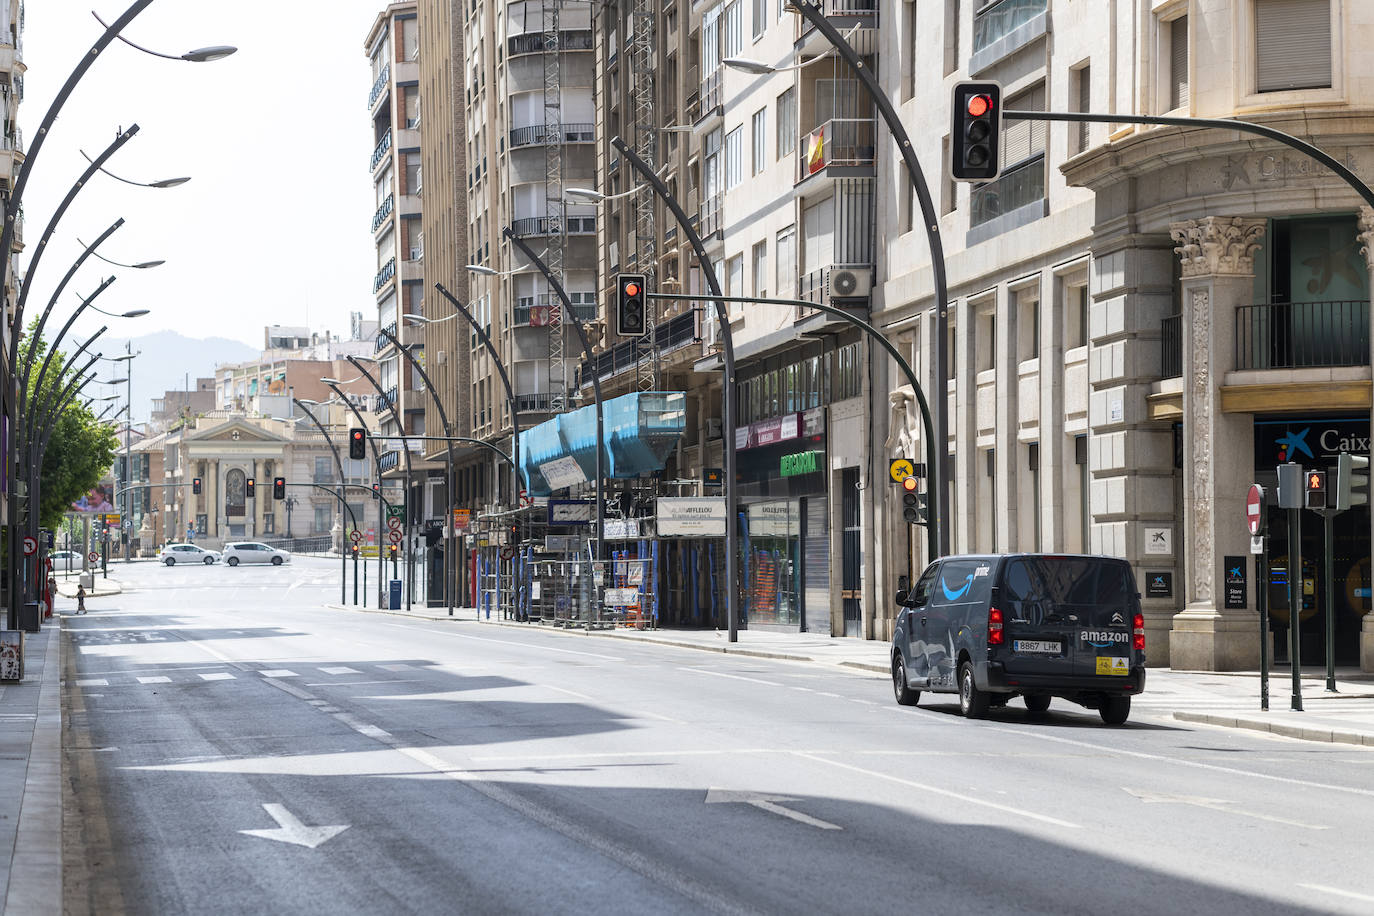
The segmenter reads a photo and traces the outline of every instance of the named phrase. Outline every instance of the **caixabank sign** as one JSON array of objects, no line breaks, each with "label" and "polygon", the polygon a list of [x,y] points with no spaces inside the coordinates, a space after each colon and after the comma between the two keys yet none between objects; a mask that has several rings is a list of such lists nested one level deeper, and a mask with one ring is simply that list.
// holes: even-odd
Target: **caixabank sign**
[{"label": "caixabank sign", "polygon": [[1357,417],[1314,418],[1309,416],[1289,419],[1256,419],[1255,424],[1255,469],[1271,471],[1278,463],[1295,462],[1306,467],[1324,467],[1335,464],[1337,456],[1343,452],[1367,456],[1370,452],[1370,422],[1368,416]]}]

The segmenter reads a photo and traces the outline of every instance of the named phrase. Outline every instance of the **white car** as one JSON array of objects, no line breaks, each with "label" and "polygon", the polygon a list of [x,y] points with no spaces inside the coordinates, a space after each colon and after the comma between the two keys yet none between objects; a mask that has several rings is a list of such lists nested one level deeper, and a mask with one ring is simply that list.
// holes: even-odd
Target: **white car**
[{"label": "white car", "polygon": [[291,556],[288,552],[257,542],[234,542],[225,544],[222,553],[225,562],[230,566],[236,566],[242,563],[270,563],[275,566],[279,566],[290,561]]},{"label": "white car", "polygon": [[165,544],[157,558],[168,566],[173,566],[179,563],[199,563],[210,566],[218,560],[220,556],[217,552],[205,549],[193,544],[184,543]]}]

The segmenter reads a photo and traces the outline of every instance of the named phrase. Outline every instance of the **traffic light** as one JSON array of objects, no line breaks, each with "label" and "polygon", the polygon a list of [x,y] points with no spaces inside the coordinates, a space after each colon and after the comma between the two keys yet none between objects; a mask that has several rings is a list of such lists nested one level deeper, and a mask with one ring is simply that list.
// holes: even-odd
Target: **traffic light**
[{"label": "traffic light", "polygon": [[621,336],[632,337],[646,336],[649,332],[648,311],[646,303],[645,274],[619,274],[617,278],[617,301],[615,333]]},{"label": "traffic light", "polygon": [[1342,452],[1338,456],[1335,487],[1335,509],[1345,510],[1354,506],[1369,504],[1369,457]]},{"label": "traffic light", "polygon": [[286,481],[284,477],[275,477],[273,483],[273,498],[279,500],[285,499],[286,493]]},{"label": "traffic light", "polygon": [[374,498],[380,498],[380,483],[373,483],[372,487]]},{"label": "traffic light", "polygon": [[1310,470],[1305,473],[1305,506],[1310,509],[1323,509],[1327,508],[1326,472],[1322,470]]},{"label": "traffic light", "polygon": [[255,498],[255,479],[250,477],[246,481],[246,498],[252,499]]},{"label": "traffic light", "polygon": [[1002,99],[1000,83],[985,81],[969,82],[959,82],[954,86],[953,103],[952,149],[950,162],[951,176],[960,181],[990,181],[1000,174],[1001,103]]},{"label": "traffic light", "polygon": [[928,507],[926,493],[919,492],[920,480],[912,475],[902,480],[903,494],[903,516],[910,525],[927,525]]},{"label": "traffic light", "polygon": [[354,459],[361,460],[366,458],[366,430],[363,428],[351,428],[349,432],[349,458]]},{"label": "traffic light", "polygon": [[1303,504],[1304,477],[1301,465],[1294,462],[1276,465],[1276,470],[1278,486],[1278,500],[1280,508],[1289,509],[1302,508]]},{"label": "traffic light", "polygon": [[198,477],[195,477],[192,482],[193,495],[200,495],[202,492],[202,479]]}]

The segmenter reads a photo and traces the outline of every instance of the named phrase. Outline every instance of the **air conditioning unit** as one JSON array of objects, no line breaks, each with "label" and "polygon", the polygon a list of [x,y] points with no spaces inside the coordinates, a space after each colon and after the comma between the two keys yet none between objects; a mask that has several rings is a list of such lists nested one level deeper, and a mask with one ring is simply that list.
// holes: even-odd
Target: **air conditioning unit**
[{"label": "air conditioning unit", "polygon": [[832,268],[827,275],[827,293],[829,298],[867,298],[871,291],[871,273],[868,269]]}]

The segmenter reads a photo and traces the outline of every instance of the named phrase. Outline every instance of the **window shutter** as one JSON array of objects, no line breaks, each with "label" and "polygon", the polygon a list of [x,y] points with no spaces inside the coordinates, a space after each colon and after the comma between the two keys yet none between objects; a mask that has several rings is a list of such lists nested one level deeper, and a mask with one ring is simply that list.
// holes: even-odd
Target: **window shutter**
[{"label": "window shutter", "polygon": [[1261,92],[1330,87],[1332,83],[1330,0],[1255,0],[1256,62],[1256,89]]},{"label": "window shutter", "polygon": [[[1005,122],[1002,153],[1004,169],[1043,153],[1046,147],[1046,127],[1048,122],[1024,120],[1009,120]],[[1041,84],[1006,100],[1004,110],[1044,111],[1046,102],[1045,87]]]},{"label": "window shutter", "polygon": [[[1081,113],[1091,112],[1091,67],[1085,66],[1078,71],[1078,101],[1077,110]],[[1078,142],[1077,151],[1081,152],[1087,150],[1089,143],[1089,132],[1090,124],[1086,122],[1079,122],[1078,127]]]},{"label": "window shutter", "polygon": [[1170,22],[1170,59],[1169,110],[1188,106],[1190,99],[1188,72],[1188,16],[1182,16]]}]

